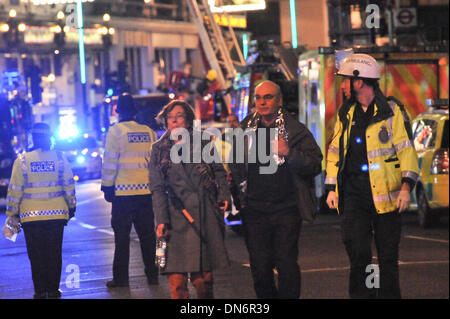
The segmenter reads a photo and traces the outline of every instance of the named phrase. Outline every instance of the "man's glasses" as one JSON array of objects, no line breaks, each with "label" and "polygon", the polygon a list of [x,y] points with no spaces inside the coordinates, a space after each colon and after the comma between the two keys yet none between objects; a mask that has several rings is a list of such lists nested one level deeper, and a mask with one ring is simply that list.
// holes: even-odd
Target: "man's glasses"
[{"label": "man's glasses", "polygon": [[254,96],[254,100],[257,101],[261,100],[262,98],[265,101],[269,101],[275,98],[276,95],[268,94],[267,94],[263,96],[257,95]]}]

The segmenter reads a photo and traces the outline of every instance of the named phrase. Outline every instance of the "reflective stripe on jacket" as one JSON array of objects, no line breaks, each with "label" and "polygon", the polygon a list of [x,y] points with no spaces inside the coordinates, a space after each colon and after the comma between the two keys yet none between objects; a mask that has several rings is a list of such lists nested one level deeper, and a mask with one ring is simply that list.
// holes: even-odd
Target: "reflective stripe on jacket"
[{"label": "reflective stripe on jacket", "polygon": [[[408,178],[416,182],[419,175],[418,158],[405,126],[405,116],[399,106],[390,100],[388,105],[392,111],[388,117],[377,121],[372,121],[366,129],[366,136],[368,167],[373,198],[376,210],[380,214],[396,210],[396,201],[402,185],[402,178]],[[336,122],[332,141],[328,149],[326,175],[325,183],[328,189],[334,187],[339,198],[339,186],[342,182],[342,173],[345,163],[349,141],[351,125],[345,125],[345,132],[342,118],[338,117]],[[353,116],[356,105],[352,105],[346,115],[346,123],[352,123]],[[379,108],[375,103],[374,108],[374,119],[377,114]]]},{"label": "reflective stripe on jacket", "polygon": [[147,126],[139,124],[134,121],[124,121],[111,126],[107,134],[105,150],[103,159],[102,176],[102,186],[109,187],[114,186],[116,196],[141,195],[150,194],[149,183],[149,173],[148,169],[152,145],[157,139],[156,133]]},{"label": "reflective stripe on jacket", "polygon": [[60,152],[54,151],[43,151],[39,149],[24,154],[20,154],[14,163],[7,198],[7,208],[6,212],[8,216],[18,215],[20,219],[21,223],[35,221],[61,219],[68,220],[69,208],[75,208],[76,204],[75,188],[72,171],[68,162],[64,155]]}]

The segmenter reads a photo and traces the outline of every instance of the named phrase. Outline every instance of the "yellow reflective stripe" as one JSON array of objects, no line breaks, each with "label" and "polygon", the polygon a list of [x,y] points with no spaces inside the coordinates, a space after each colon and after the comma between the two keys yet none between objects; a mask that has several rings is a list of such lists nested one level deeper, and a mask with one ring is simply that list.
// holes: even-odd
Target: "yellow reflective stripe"
[{"label": "yellow reflective stripe", "polygon": [[396,153],[396,152],[395,148],[384,148],[380,149],[374,150],[367,152],[367,155],[368,159],[376,158],[377,157],[391,155]]},{"label": "yellow reflective stripe", "polygon": [[120,154],[120,158],[135,158],[146,157],[150,157],[151,153],[152,152],[125,152]]},{"label": "yellow reflective stripe", "polygon": [[[48,181],[38,182],[28,183],[23,186],[26,188],[31,188],[48,187],[54,187],[66,185],[66,183],[70,183],[70,180],[65,183],[65,182],[61,180],[59,181]],[[72,182],[73,184],[73,180],[72,178]]]},{"label": "yellow reflective stripe", "polygon": [[23,186],[15,185],[11,184],[8,186],[8,190],[17,191],[23,191]]},{"label": "yellow reflective stripe", "polygon": [[118,165],[117,163],[103,163],[103,169],[108,170],[116,170]]},{"label": "yellow reflective stripe", "polygon": [[11,203],[15,203],[16,204],[20,203],[21,200],[22,199],[14,196],[7,196],[7,202]]},{"label": "yellow reflective stripe", "polygon": [[103,155],[103,158],[106,159],[118,159],[120,155],[119,153],[115,152],[105,151]]},{"label": "yellow reflective stripe", "polygon": [[411,140],[408,140],[404,141],[395,145],[394,145],[396,152],[398,152],[406,148],[411,147],[412,147],[412,145],[410,141]]},{"label": "yellow reflective stripe", "polygon": [[119,169],[126,169],[124,170],[131,169],[148,168],[148,164],[146,163],[121,163],[119,164],[118,165]]},{"label": "yellow reflective stripe", "polygon": [[64,192],[62,191],[59,191],[57,192],[36,193],[24,193],[23,196],[24,199],[48,199],[64,196]]},{"label": "yellow reflective stripe", "polygon": [[412,171],[402,171],[402,177],[407,178],[409,178],[415,181],[416,182],[418,180],[419,176],[418,174]]},{"label": "yellow reflective stripe", "polygon": [[12,212],[15,213],[19,211],[19,207],[17,206],[12,206],[8,204],[6,207],[6,211]]},{"label": "yellow reflective stripe", "polygon": [[397,191],[393,192],[390,192],[387,194],[373,196],[374,203],[379,203],[395,201],[397,198],[400,192],[401,191]]}]

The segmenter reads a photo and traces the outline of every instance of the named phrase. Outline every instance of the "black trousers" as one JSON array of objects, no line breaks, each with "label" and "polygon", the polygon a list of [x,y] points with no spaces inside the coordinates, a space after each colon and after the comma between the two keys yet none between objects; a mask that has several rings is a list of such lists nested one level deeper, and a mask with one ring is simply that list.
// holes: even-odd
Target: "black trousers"
[{"label": "black trousers", "polygon": [[[249,254],[252,275],[254,283],[254,288],[258,298],[269,299],[279,298],[282,299],[298,299],[300,296],[300,288],[301,284],[300,269],[297,262],[298,252],[298,243],[302,221],[296,208],[273,213],[259,212],[250,208],[245,208],[242,214],[246,243]],[[278,288],[276,287],[274,277],[273,268],[276,268],[278,275]]]},{"label": "black trousers", "polygon": [[115,239],[115,248],[113,266],[113,277],[116,282],[120,284],[124,284],[129,282],[129,266],[130,244],[130,235],[133,224],[139,238],[144,265],[147,278],[153,278],[158,275],[158,270],[155,264],[155,251],[156,239],[151,195],[140,195],[138,196],[116,196],[112,203],[112,215],[111,224],[114,231]]},{"label": "black trousers", "polygon": [[58,291],[61,277],[62,259],[62,248],[64,225],[66,224],[65,220],[53,220],[51,221],[43,221],[27,222],[22,225],[24,232],[29,259],[30,259],[34,289],[36,294],[51,293]]},{"label": "black trousers", "polygon": [[[350,262],[349,294],[351,298],[368,298],[397,299],[401,298],[399,279],[398,259],[401,230],[401,215],[397,211],[381,214],[377,213],[374,205],[368,176],[363,175],[355,177],[347,178],[344,185],[341,227],[343,240]],[[379,271],[379,288],[374,287],[375,282],[371,282],[370,271],[366,272],[366,267],[372,264],[372,254],[371,245],[374,236],[378,259]]]}]

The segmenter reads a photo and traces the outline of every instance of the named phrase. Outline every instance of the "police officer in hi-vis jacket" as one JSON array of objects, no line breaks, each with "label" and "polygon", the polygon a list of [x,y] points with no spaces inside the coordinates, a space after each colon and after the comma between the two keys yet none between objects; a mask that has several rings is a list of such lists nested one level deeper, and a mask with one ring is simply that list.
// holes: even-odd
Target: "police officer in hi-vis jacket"
[{"label": "police officer in hi-vis jacket", "polygon": [[124,93],[119,97],[116,111],[119,115],[119,122],[108,129],[102,171],[102,184],[101,189],[104,193],[105,200],[112,203],[112,217],[111,224],[114,231],[115,241],[115,248],[113,266],[113,280],[106,282],[107,288],[124,287],[129,287],[129,252],[131,228],[133,224],[140,241],[142,255],[148,284],[158,284],[158,270],[155,264],[155,246],[156,242],[154,226],[154,216],[152,208],[152,199],[149,187],[149,164],[152,145],[157,139],[156,133],[147,126],[138,124],[134,119],[137,112],[133,98],[130,94]]},{"label": "police officer in hi-vis jacket", "polygon": [[[411,141],[412,136],[408,116],[403,106],[394,98],[386,98],[379,89],[380,69],[375,59],[367,54],[352,54],[344,59],[337,74],[343,76],[343,88],[350,99],[343,104],[339,110],[332,140],[328,150],[326,176],[325,184],[329,191],[327,202],[330,208],[337,208],[342,217],[342,236],[350,262],[349,295],[353,298],[400,298],[398,260],[401,229],[401,212],[408,208],[410,200],[410,193],[418,178],[418,160],[416,152]],[[367,284],[369,275],[373,272],[371,245],[373,235],[378,255],[379,273],[379,290]]]},{"label": "police officer in hi-vis jacket", "polygon": [[20,227],[18,223],[19,221],[24,231],[28,255],[30,260],[35,293],[34,299],[61,298],[59,287],[61,275],[63,230],[69,219],[74,216],[76,203],[75,194],[75,189],[72,171],[66,157],[60,152],[51,150],[51,138],[52,134],[48,125],[44,123],[36,123],[32,129],[33,147],[31,151],[19,155],[14,164],[10,184],[8,190],[6,213],[8,217],[7,223]]}]

